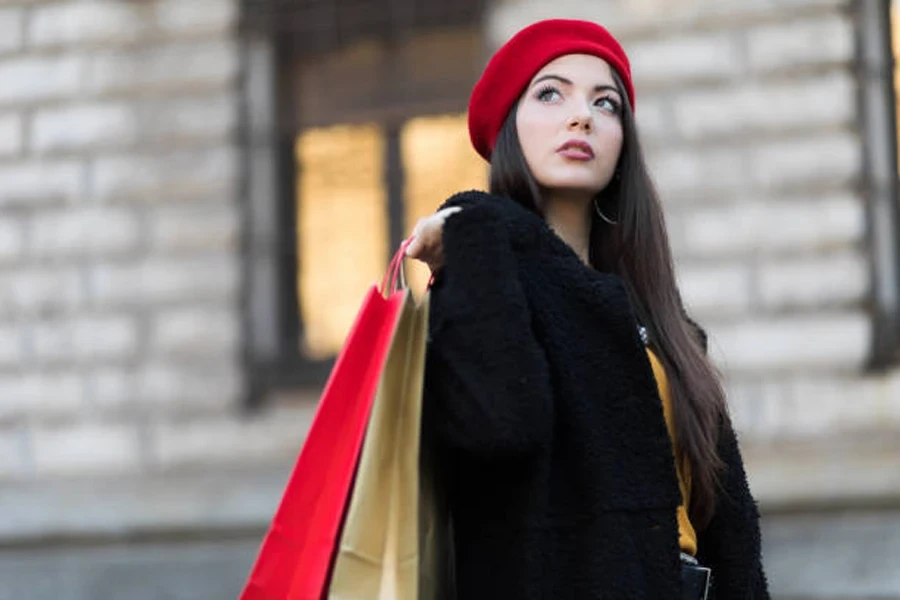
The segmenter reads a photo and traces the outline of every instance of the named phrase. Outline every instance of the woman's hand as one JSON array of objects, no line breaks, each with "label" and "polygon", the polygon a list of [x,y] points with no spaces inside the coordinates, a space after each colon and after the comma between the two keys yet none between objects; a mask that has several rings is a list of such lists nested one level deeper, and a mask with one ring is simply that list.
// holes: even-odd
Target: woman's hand
[{"label": "woman's hand", "polygon": [[448,207],[418,221],[412,232],[413,241],[408,247],[406,252],[407,256],[423,261],[428,265],[432,272],[438,271],[443,265],[444,261],[442,235],[444,223],[449,216],[463,209],[459,207]]}]

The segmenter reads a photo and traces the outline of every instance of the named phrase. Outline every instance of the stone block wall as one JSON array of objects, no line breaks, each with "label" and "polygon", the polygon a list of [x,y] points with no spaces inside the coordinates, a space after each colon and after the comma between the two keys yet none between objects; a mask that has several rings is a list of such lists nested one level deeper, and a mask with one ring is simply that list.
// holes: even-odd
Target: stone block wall
[{"label": "stone block wall", "polygon": [[236,595],[310,421],[313,402],[293,400],[249,416],[245,410],[243,234],[246,222],[241,137],[246,130],[245,56],[237,30],[239,0],[0,0],[0,515],[0,598],[112,599],[117,598],[219,598]]},{"label": "stone block wall", "polygon": [[[274,507],[287,467],[302,441],[312,410],[310,403],[292,403],[249,417],[244,409],[242,232],[245,213],[240,138],[244,126],[243,55],[237,30],[238,0],[1,0],[0,5],[0,505],[0,544],[13,545],[63,537],[82,539],[129,536],[137,532],[263,526]],[[263,480],[247,465],[262,465]]]}]

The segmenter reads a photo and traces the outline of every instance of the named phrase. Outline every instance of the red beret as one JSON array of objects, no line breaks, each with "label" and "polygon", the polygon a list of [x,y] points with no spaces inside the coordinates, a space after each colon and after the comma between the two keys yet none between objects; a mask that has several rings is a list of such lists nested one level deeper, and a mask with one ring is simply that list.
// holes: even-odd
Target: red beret
[{"label": "red beret", "polygon": [[498,134],[510,110],[534,75],[545,65],[558,57],[569,54],[588,54],[604,59],[617,73],[622,80],[632,109],[635,103],[629,60],[619,42],[602,26],[584,20],[551,19],[537,22],[521,30],[494,54],[474,88],[469,101],[468,124],[471,141],[477,152],[489,161]]}]

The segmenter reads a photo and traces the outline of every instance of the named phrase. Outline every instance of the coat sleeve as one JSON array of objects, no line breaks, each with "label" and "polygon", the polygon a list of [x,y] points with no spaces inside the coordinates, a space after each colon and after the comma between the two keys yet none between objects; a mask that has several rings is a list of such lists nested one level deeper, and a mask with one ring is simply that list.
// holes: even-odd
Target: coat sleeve
[{"label": "coat sleeve", "polygon": [[717,600],[766,600],[770,598],[761,558],[761,542],[758,507],[750,491],[737,439],[730,420],[726,417],[723,421],[719,439],[719,454],[725,464],[715,515],[706,529],[700,533],[698,542],[699,558],[702,564],[712,569],[714,593]]},{"label": "coat sleeve", "polygon": [[517,260],[498,200],[469,192],[452,198],[444,206],[461,206],[463,210],[449,217],[444,226],[444,265],[432,286],[425,384],[425,433],[436,435],[446,448],[488,461],[527,456],[549,443],[552,427],[552,409],[549,372],[543,349],[534,337],[529,308],[517,274]]}]

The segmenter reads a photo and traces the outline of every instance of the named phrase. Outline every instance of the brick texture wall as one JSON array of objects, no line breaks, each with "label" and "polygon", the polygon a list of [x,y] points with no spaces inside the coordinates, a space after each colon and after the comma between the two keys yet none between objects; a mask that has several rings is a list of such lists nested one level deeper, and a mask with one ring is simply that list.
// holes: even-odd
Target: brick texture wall
[{"label": "brick texture wall", "polygon": [[[0,540],[4,544],[62,536],[117,536],[147,530],[261,526],[272,513],[288,463],[295,454],[310,417],[311,405],[296,402],[252,417],[244,414],[243,330],[241,237],[244,217],[240,137],[243,128],[242,49],[237,30],[238,0],[0,0],[0,505]],[[270,476],[262,482],[246,466],[259,464]],[[94,500],[80,511],[73,508],[92,495]],[[109,497],[92,490],[119,489]]]}]

